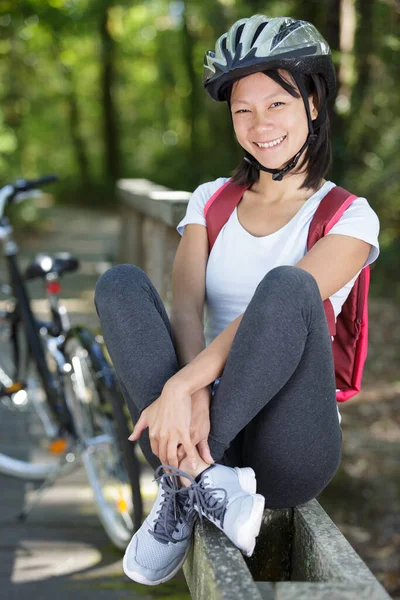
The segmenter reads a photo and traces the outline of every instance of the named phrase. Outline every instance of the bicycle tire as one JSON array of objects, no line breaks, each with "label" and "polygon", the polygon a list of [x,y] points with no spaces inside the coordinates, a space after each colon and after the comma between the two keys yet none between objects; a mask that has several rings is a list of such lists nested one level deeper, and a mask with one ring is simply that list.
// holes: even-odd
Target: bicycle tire
[{"label": "bicycle tire", "polygon": [[117,383],[114,383],[114,387],[111,392],[108,388],[106,393],[109,395],[112,406],[114,421],[116,427],[118,440],[124,460],[127,471],[129,477],[132,490],[133,500],[133,504],[135,511],[134,519],[135,527],[135,532],[140,527],[143,517],[143,505],[140,487],[141,466],[136,454],[136,443],[129,442],[128,438],[131,433],[129,429],[124,410],[125,401],[121,391]]},{"label": "bicycle tire", "polygon": [[63,432],[74,435],[75,431],[71,430],[71,420],[67,410],[65,410],[65,405],[63,395],[59,393],[58,382],[50,372],[48,362],[39,329],[39,324],[35,316],[32,311],[30,298],[26,283],[22,277],[14,254],[6,256],[7,261],[11,285],[14,295],[17,300],[18,310],[19,316],[23,324],[29,349],[41,379],[42,385],[46,395],[47,401],[47,405],[52,412],[53,416],[59,427],[59,433]]},{"label": "bicycle tire", "polygon": [[3,395],[0,401],[2,431],[0,449],[0,473],[26,480],[41,481],[50,476],[57,467],[57,461],[49,462],[49,453],[42,450],[51,438],[49,431],[55,427],[52,417],[52,412],[48,409],[42,382],[41,375],[36,367],[36,363],[28,346],[23,324],[16,308],[9,313],[10,325],[10,333],[3,337],[0,344],[2,353],[1,367],[3,379],[10,378],[14,384],[22,385],[20,396],[23,391],[26,395],[24,400],[17,399],[17,392],[8,396]]},{"label": "bicycle tire", "polygon": [[[84,394],[80,393],[76,383],[74,393],[78,404],[75,409],[70,406],[70,412],[75,416],[75,426],[81,439],[87,442],[91,435],[100,438],[102,431],[112,431],[111,435],[115,437],[119,457],[126,475],[131,498],[130,514],[131,520],[131,529],[126,524],[127,532],[123,531],[125,519],[110,505],[101,487],[101,479],[105,469],[101,461],[110,464],[102,455],[107,456],[107,450],[97,450],[93,446],[91,453],[84,450],[82,458],[94,495],[100,519],[109,538],[119,549],[125,549],[131,537],[141,524],[143,510],[140,489],[140,467],[132,445],[127,446],[123,438],[128,441],[129,432],[124,414],[121,393],[117,385],[114,373],[104,354],[103,350],[90,331],[81,326],[75,326],[67,333],[64,348],[65,355],[77,377],[79,370],[86,378],[85,389],[89,389],[88,406],[84,407],[85,401]],[[93,387],[98,398],[93,401],[89,398]],[[108,453],[115,453],[114,445],[110,443]],[[108,420],[102,421],[105,416]]]}]

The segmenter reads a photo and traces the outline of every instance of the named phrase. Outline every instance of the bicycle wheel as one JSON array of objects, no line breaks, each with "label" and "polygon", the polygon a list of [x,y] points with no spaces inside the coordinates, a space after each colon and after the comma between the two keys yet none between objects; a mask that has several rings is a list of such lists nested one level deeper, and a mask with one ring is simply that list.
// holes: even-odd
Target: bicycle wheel
[{"label": "bicycle wheel", "polygon": [[35,361],[28,349],[24,328],[15,305],[11,306],[12,296],[6,297],[3,292],[0,302],[3,311],[0,316],[0,379],[1,383],[0,406],[0,472],[29,480],[42,480],[52,474],[59,460],[59,448],[56,453],[51,443],[57,433],[57,425],[48,406],[46,396]]},{"label": "bicycle wheel", "polygon": [[135,531],[141,525],[142,507],[139,480],[139,465],[133,449],[126,455],[119,436],[128,435],[118,389],[113,378],[106,377],[112,372],[99,345],[87,330],[75,327],[68,335],[64,347],[66,357],[71,366],[70,376],[66,380],[67,399],[70,411],[73,416],[76,430],[84,445],[82,458],[93,493],[100,519],[109,538],[119,549],[125,549]]}]

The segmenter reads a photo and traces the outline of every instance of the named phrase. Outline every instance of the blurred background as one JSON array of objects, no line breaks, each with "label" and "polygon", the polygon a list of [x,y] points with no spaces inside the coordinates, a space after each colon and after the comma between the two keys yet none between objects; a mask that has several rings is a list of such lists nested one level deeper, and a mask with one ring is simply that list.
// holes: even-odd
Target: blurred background
[{"label": "blurred background", "polygon": [[149,0],[145,2],[100,0],[2,0],[0,22],[1,85],[0,128],[0,180],[4,181],[17,176],[34,177],[53,170],[63,178],[56,192],[58,201],[96,206],[113,204],[114,181],[119,177],[143,177],[175,189],[193,190],[200,183],[222,176],[229,176],[243,154],[233,135],[227,107],[210,99],[202,89],[203,55],[236,19],[258,13],[274,16],[286,15],[311,21],[320,29],[331,47],[338,76],[338,93],[330,111],[333,136],[334,166],[329,178],[367,198],[381,219],[381,253],[372,282],[374,292],[400,299],[398,266],[400,218],[399,138],[400,134],[398,70],[400,50],[398,0],[301,0],[260,1],[220,0],[185,1]]},{"label": "blurred background", "polygon": [[[400,115],[399,68],[400,61],[399,0],[189,0],[185,1],[61,0],[1,0],[0,15],[0,185],[20,177],[33,178],[55,171],[61,178],[46,202],[26,202],[15,209],[15,220],[27,244],[36,249],[48,235],[65,233],[67,221],[74,228],[73,249],[84,248],[89,227],[102,232],[96,242],[100,261],[112,261],[118,230],[118,205],[115,189],[118,178],[144,178],[176,190],[193,190],[197,185],[221,176],[229,176],[242,157],[242,151],[235,140],[227,107],[210,99],[202,88],[203,55],[236,19],[258,13],[309,20],[322,32],[332,50],[338,81],[337,97],[329,106],[334,162],[327,178],[367,199],[381,220],[381,254],[371,271],[370,316],[370,346],[362,393],[343,407],[343,462],[338,474],[318,500],[393,597],[400,597],[400,419],[400,309],[400,164],[399,157]],[[85,286],[82,279],[71,295],[88,298],[96,277]]]}]

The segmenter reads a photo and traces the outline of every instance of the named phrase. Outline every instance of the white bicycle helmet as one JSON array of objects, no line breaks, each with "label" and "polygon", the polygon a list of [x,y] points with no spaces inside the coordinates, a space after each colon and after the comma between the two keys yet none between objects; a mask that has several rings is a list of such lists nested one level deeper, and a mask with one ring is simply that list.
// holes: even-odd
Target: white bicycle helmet
[{"label": "white bicycle helmet", "polygon": [[280,180],[287,172],[295,167],[304,149],[316,139],[315,131],[326,119],[326,106],[321,107],[317,120],[312,121],[306,91],[299,74],[319,74],[325,82],[327,100],[334,97],[336,89],[336,75],[329,46],[315,26],[308,22],[287,17],[270,18],[264,15],[255,15],[249,18],[240,19],[225,33],[217,40],[214,51],[207,51],[205,57],[203,84],[208,94],[216,101],[225,101],[225,89],[239,78],[264,70],[281,68],[290,72],[294,78],[302,95],[308,117],[309,135],[301,150],[288,163],[282,170],[266,168],[247,152],[245,159],[255,167],[273,174],[273,179]]}]

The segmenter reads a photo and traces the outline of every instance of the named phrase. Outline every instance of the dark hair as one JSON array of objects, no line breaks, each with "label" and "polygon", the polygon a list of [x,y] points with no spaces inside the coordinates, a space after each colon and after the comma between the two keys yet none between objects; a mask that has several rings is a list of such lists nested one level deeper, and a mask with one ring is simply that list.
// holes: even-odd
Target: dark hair
[{"label": "dark hair", "polygon": [[[332,158],[329,117],[327,112],[325,122],[316,130],[317,137],[314,143],[308,146],[302,156],[296,169],[287,173],[286,177],[291,176],[294,172],[307,174],[300,188],[317,188],[321,180],[330,168],[332,163]],[[326,102],[327,89],[323,80],[318,74],[304,75],[299,73],[297,76],[302,78],[308,96],[313,95],[315,104],[318,111]],[[259,170],[243,159],[232,173],[232,182],[242,185],[251,185],[259,179]],[[261,71],[276,82],[295,98],[302,98],[296,87],[284,79],[276,69]],[[225,97],[230,109],[230,101],[233,82],[226,88]],[[304,168],[307,162],[309,167]]]}]

